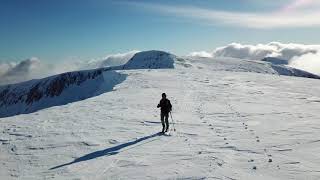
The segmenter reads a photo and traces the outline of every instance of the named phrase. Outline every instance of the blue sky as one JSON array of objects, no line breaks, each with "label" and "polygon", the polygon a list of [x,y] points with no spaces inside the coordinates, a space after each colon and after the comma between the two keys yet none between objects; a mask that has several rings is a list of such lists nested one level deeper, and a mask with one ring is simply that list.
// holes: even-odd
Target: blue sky
[{"label": "blue sky", "polygon": [[272,0],[268,1],[260,0],[203,0],[199,1],[187,0],[138,1],[102,0],[0,0],[0,61],[18,61],[35,56],[43,60],[50,62],[75,59],[80,60],[87,60],[104,56],[108,54],[126,52],[132,50],[148,50],[152,49],[165,50],[180,55],[185,55],[191,52],[203,50],[212,51],[217,47],[226,45],[232,42],[247,43],[251,44],[275,41],[289,43],[319,44],[320,20],[314,17],[318,15],[320,3],[312,0]]}]

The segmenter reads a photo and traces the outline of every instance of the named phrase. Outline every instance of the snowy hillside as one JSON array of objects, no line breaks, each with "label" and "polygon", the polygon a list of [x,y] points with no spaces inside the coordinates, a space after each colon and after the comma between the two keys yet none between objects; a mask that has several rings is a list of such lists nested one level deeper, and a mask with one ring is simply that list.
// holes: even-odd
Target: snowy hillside
[{"label": "snowy hillside", "polygon": [[[162,52],[157,52],[150,55],[137,54],[124,66],[115,71],[111,68],[74,72],[19,84],[2,87],[1,96],[8,98],[1,104],[18,102],[14,109],[20,109],[20,94],[24,104],[30,102],[30,107],[35,107],[41,101],[35,101],[40,97],[38,92],[43,92],[41,98],[45,103],[63,100],[68,97],[75,97],[79,95],[88,95],[92,98],[77,99],[68,104],[41,109],[33,113],[17,115],[0,119],[0,179],[156,179],[239,179],[252,180],[305,179],[320,180],[320,143],[319,136],[320,81],[316,79],[279,76],[288,67],[280,66],[281,70],[276,71],[273,63],[235,59],[193,58],[181,58]],[[158,135],[161,129],[159,111],[156,107],[164,91],[173,105],[171,132],[167,135]],[[53,83],[66,82],[58,86],[49,86]],[[152,63],[143,57],[156,57],[149,59]],[[65,87],[57,89],[48,87]],[[4,91],[6,87],[10,87],[8,91]],[[9,96],[10,92],[16,92]]]},{"label": "snowy hillside", "polygon": [[73,102],[96,96],[111,90],[117,84],[125,80],[126,76],[113,70],[134,69],[143,69],[147,68],[151,69],[168,68],[173,68],[173,65],[175,56],[161,51],[147,51],[145,52],[141,52],[136,54],[124,65],[108,68],[103,68],[92,70],[80,71],[65,73],[42,79],[4,86],[0,86],[0,117],[5,117],[25,113],[29,113],[46,108],[59,105],[62,105]]},{"label": "snowy hillside", "polygon": [[234,58],[200,58],[194,57],[192,58],[188,57],[187,60],[196,64],[200,63],[201,64],[197,67],[204,68],[208,68],[214,71],[223,71],[244,72],[261,73],[266,74],[270,74],[301,77],[309,78],[320,79],[320,76],[301,70],[271,62],[260,61],[250,60],[246,60]]},{"label": "snowy hillside", "polygon": [[42,79],[38,80],[33,80],[17,84],[9,85],[0,87],[0,117],[3,117],[32,112],[49,107],[59,105],[63,105],[68,103],[85,99],[112,90],[113,86],[121,82],[125,79],[125,75],[112,71],[103,71],[103,69],[99,69],[93,70],[75,72],[65,73]]}]

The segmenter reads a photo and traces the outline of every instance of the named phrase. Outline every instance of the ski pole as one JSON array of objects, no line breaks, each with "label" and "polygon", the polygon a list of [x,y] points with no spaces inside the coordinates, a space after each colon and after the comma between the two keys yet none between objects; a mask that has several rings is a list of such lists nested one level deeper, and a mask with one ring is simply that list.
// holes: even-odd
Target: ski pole
[{"label": "ski pole", "polygon": [[173,126],[174,131],[176,131],[174,124],[174,121],[172,117],[172,113],[170,111],[170,114]]}]

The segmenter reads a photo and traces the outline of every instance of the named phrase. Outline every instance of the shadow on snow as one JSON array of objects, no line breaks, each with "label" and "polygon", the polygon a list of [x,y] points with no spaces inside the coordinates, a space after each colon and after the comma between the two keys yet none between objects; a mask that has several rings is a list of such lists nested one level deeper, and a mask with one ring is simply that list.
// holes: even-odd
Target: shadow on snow
[{"label": "shadow on snow", "polygon": [[[137,139],[136,140],[125,143],[109,148],[103,150],[97,151],[90,153],[78,158],[71,162],[56,166],[49,169],[49,170],[53,170],[59,168],[84,161],[86,161],[104,156],[108,156],[115,155],[121,152],[131,149],[132,148],[129,148],[125,150],[119,151],[122,149],[136,144],[143,141],[162,135],[161,133],[157,133]],[[153,140],[145,142],[144,144],[149,143],[157,139],[153,139]],[[139,145],[133,147],[136,147],[142,145],[142,144]]]}]

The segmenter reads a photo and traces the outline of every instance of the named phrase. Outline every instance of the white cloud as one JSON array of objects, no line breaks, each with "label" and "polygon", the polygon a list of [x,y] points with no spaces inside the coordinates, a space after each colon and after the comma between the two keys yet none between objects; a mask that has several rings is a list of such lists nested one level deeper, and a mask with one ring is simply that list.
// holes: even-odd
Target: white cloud
[{"label": "white cloud", "polygon": [[34,57],[32,57],[32,58],[24,60],[18,63],[0,63],[0,84],[6,84],[19,82],[51,75],[51,67],[47,64],[41,62],[38,58]]},{"label": "white cloud", "polygon": [[0,63],[0,77],[4,74],[10,69],[15,66],[15,63],[3,62],[5,63]]},{"label": "white cloud", "polygon": [[196,57],[201,57],[208,58],[213,57],[212,53],[211,53],[204,51],[200,51],[196,52],[192,52],[187,56]]},{"label": "white cloud", "polygon": [[267,56],[274,56],[274,53],[277,53],[277,48],[278,47],[267,44],[267,45],[262,44],[254,45],[244,45],[237,43],[232,43],[226,46],[217,48],[213,53],[214,58],[215,57],[229,57],[245,59],[252,59],[259,60]]},{"label": "white cloud", "polygon": [[25,76],[31,74],[29,73],[34,73],[35,71],[39,69],[44,69],[40,67],[42,66],[42,65],[39,59],[35,57],[32,57],[32,58],[24,60],[10,68],[9,68],[5,74],[5,76]]},{"label": "white cloud", "polygon": [[109,66],[114,66],[126,63],[133,55],[139,51],[131,51],[126,53],[120,54],[109,55],[103,58],[87,61],[68,61],[62,62],[55,64],[51,64],[44,62],[39,59],[35,57],[28,59],[22,61],[17,63],[0,63],[0,85],[5,84],[9,84],[16,83],[33,79],[43,78],[48,76],[65,72],[80,70],[97,68]]},{"label": "white cloud", "polygon": [[226,46],[217,48],[214,50],[213,55],[215,57],[229,57],[245,59],[260,60],[266,57],[275,57],[286,60],[291,60],[293,57],[298,56],[304,55],[310,53],[315,53],[319,51],[320,49],[320,45],[315,45],[293,44],[294,43],[285,44],[277,42],[270,42],[272,43],[264,44],[250,45],[246,44],[232,43]]},{"label": "white cloud", "polygon": [[[99,60],[96,62],[96,66],[99,67],[117,66],[120,65],[124,64],[130,59],[137,53],[140,51],[134,50],[126,53],[122,53],[110,55],[109,55],[102,59],[104,60]],[[92,62],[93,64],[95,63],[93,62]]]},{"label": "white cloud", "polygon": [[319,50],[316,54],[312,53],[310,53],[300,56],[294,57],[290,62],[290,66],[300,69],[316,74],[320,75],[320,52]]},{"label": "white cloud", "polygon": [[[261,29],[283,28],[306,27],[320,27],[320,9],[320,5],[319,1],[308,0],[308,3],[301,3],[293,2],[289,4],[281,9],[273,11],[267,12],[243,12],[227,11],[215,10],[191,6],[172,6],[159,4],[139,3],[134,3],[134,5],[155,11],[160,12],[167,15],[174,15],[179,17],[190,18],[198,22],[207,23],[216,25],[218,24],[242,27]],[[309,9],[300,9],[300,7],[313,7]]]},{"label": "white cloud", "polygon": [[318,0],[295,0],[293,1],[282,8],[282,11],[287,12],[299,10],[304,9],[302,10],[306,10],[308,8],[319,8],[320,4],[320,1]]},{"label": "white cloud", "polygon": [[287,44],[276,42],[272,42],[267,44],[262,44],[252,45],[248,44],[232,43],[226,46],[216,48],[213,52],[202,52],[202,53],[211,55],[213,57],[228,57],[244,59],[257,60],[261,60],[266,57],[273,57],[289,61],[288,62],[289,66],[307,71],[316,74],[320,74],[320,45],[313,45],[295,44],[291,43]]}]

